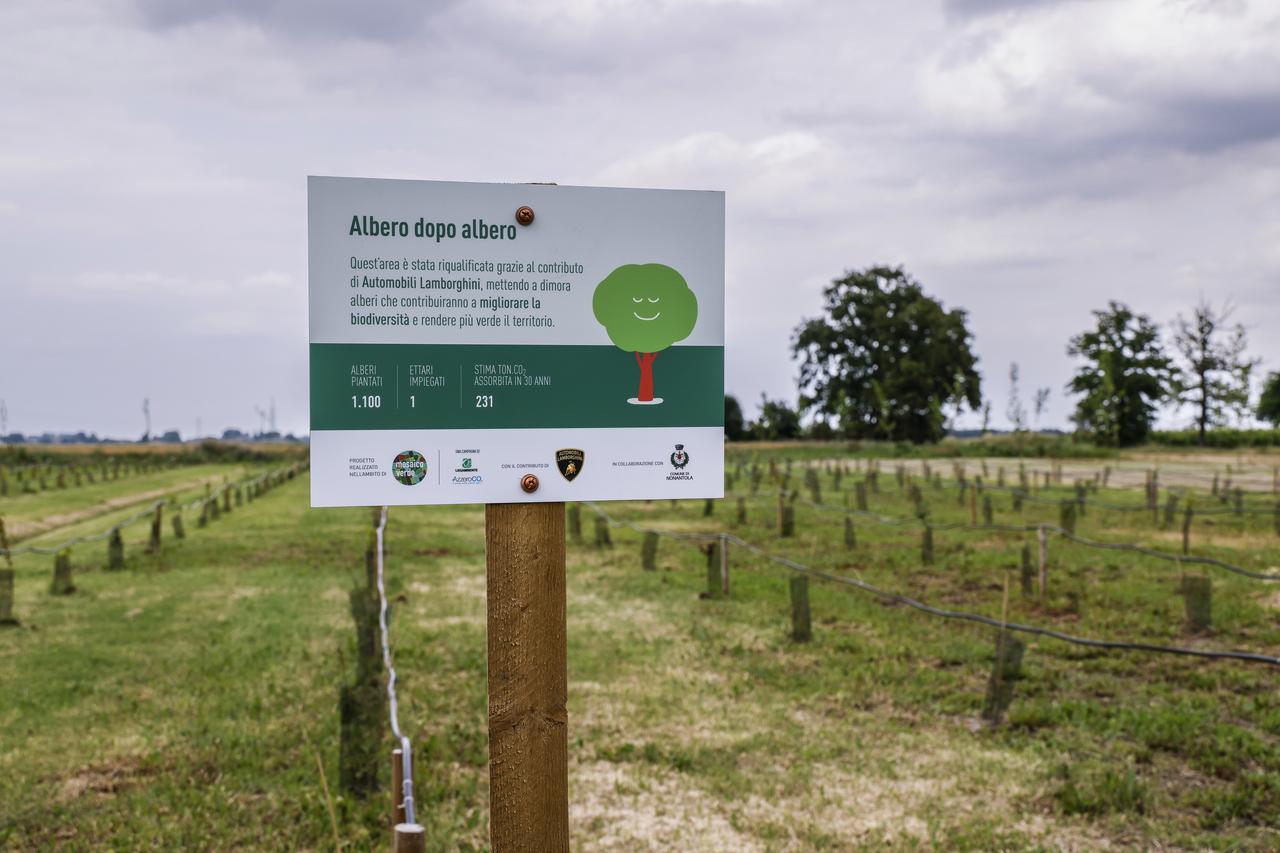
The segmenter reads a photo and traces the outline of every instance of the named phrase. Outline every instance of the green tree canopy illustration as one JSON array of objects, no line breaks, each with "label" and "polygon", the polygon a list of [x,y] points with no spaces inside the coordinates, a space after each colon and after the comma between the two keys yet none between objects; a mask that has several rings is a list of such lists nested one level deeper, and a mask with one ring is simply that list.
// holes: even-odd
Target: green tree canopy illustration
[{"label": "green tree canopy illustration", "polygon": [[617,268],[598,284],[593,295],[593,312],[616,347],[634,354],[640,373],[639,391],[633,401],[641,403],[661,403],[653,394],[653,363],[658,353],[690,335],[697,321],[698,309],[697,298],[679,272],[662,264],[626,264]]}]

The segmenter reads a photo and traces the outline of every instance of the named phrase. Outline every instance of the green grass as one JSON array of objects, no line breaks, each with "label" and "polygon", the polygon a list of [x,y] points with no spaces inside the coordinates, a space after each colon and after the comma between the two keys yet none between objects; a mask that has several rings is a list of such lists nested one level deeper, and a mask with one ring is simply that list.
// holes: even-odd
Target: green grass
[{"label": "green grass", "polygon": [[[613,550],[571,543],[568,562],[571,818],[575,849],[805,850],[892,849],[1022,850],[1100,847],[1268,850],[1280,842],[1280,701],[1274,668],[1094,650],[1031,638],[1007,723],[993,730],[977,722],[995,646],[991,629],[942,621],[843,587],[813,583],[814,642],[790,641],[786,569],[732,548],[732,597],[704,599],[704,558],[694,544],[662,539],[656,572],[640,571],[640,535],[615,528]],[[126,530],[128,566],[106,572],[100,543],[73,550],[79,592],[59,599],[47,595],[51,557],[19,556],[16,611],[24,627],[0,632],[0,849],[319,849],[333,847],[316,756],[324,766],[346,849],[383,847],[388,796],[354,802],[337,792],[337,690],[355,668],[346,593],[361,570],[368,510],[307,510],[305,478],[298,478],[201,530],[187,517],[188,538],[151,557],[141,553],[146,526]],[[434,850],[486,849],[488,815],[482,509],[393,508],[389,530],[389,572],[402,720],[418,750],[419,804]],[[747,525],[736,527],[732,499],[703,519],[700,502],[608,504],[620,518],[671,531],[730,531],[773,552],[945,606],[1000,616],[1005,579],[1017,565],[1021,534],[938,530],[934,566],[919,564],[919,529],[857,522],[858,548],[845,551],[841,514],[798,505],[798,536],[781,541],[772,528],[773,497],[751,499]],[[1185,635],[1177,564],[1052,540],[1049,598],[1022,598],[1013,574],[1008,617],[1083,635],[1280,653],[1280,588],[1212,570],[1215,626],[1208,636]],[[1280,541],[1268,517],[1224,516],[1196,521],[1195,548],[1253,568],[1280,567]],[[1150,515],[1090,512],[1079,522],[1082,535],[1177,549],[1177,534],[1152,527]],[[924,488],[935,522],[968,520],[951,487],[938,492]],[[886,470],[871,509],[905,517],[911,509]],[[1054,507],[1029,504],[1020,520],[999,495],[996,521],[1057,521]],[[824,501],[841,505],[846,497],[823,475]],[[1104,499],[1132,503],[1138,496],[1113,490]]]},{"label": "green grass", "polygon": [[95,517],[119,509],[136,508],[158,498],[142,496],[150,494],[186,494],[207,482],[218,483],[225,477],[237,480],[250,469],[241,465],[193,465],[134,475],[117,480],[101,480],[66,489],[51,488],[42,492],[14,494],[0,499],[0,518],[4,519],[12,539],[19,541],[30,536],[34,525],[52,516]]}]

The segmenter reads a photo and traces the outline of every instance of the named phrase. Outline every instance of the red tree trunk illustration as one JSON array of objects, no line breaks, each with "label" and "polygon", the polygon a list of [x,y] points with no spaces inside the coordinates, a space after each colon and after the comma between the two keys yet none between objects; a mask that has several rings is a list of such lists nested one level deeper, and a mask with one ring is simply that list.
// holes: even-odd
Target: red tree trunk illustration
[{"label": "red tree trunk illustration", "polygon": [[640,381],[636,400],[643,402],[653,402],[653,376],[652,365],[658,353],[645,353],[635,352],[635,358],[640,370]]}]

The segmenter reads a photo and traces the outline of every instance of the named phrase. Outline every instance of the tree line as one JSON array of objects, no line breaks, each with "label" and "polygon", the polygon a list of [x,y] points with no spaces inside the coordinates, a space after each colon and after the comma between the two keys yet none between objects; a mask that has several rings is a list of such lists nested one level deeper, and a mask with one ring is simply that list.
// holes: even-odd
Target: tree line
[{"label": "tree line", "polygon": [[[925,443],[941,440],[955,417],[967,408],[982,415],[983,433],[990,424],[991,400],[984,397],[966,310],[946,308],[901,267],[875,266],[847,273],[823,290],[823,315],[802,321],[793,332],[790,351],[799,364],[797,405],[762,396],[759,416],[748,423],[736,398],[725,397],[725,428],[728,439],[847,438]],[[1207,431],[1251,414],[1280,428],[1280,371],[1268,374],[1256,406],[1250,400],[1251,379],[1261,360],[1247,355],[1247,334],[1228,302],[1217,308],[1202,298],[1186,317],[1180,313],[1172,322],[1167,340],[1155,321],[1115,299],[1093,314],[1093,325],[1068,340],[1065,350],[1077,366],[1064,391],[1076,400],[1072,419],[1077,434],[1104,446],[1130,446],[1148,439],[1158,410],[1167,405],[1191,408],[1198,443],[1205,443]],[[1019,366],[1014,362],[1009,369],[1010,391],[1006,414],[1016,433],[1036,428],[1050,398],[1051,388],[1035,388],[1030,415],[1021,397]]]}]

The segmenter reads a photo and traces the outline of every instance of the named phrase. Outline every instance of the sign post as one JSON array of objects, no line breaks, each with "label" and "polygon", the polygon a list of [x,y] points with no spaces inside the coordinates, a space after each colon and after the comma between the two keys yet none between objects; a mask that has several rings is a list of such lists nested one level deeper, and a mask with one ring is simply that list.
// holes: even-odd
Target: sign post
[{"label": "sign post", "polygon": [[486,508],[486,566],[488,617],[488,716],[490,771],[491,846],[494,851],[569,850],[568,803],[565,536],[564,504],[560,503],[489,504]]},{"label": "sign post", "polygon": [[311,177],[308,186],[312,506],[485,504],[492,847],[495,851],[568,850],[565,501],[636,499],[703,499],[723,497],[724,198],[722,193]]}]

